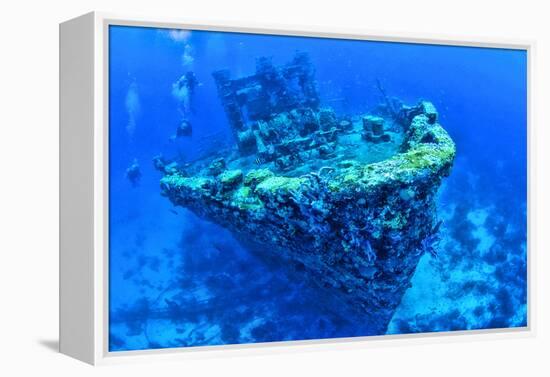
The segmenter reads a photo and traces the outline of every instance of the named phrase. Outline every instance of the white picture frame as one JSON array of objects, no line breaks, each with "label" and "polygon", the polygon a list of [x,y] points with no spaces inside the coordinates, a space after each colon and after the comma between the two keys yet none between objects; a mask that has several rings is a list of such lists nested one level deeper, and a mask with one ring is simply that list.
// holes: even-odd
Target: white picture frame
[{"label": "white picture frame", "polygon": [[[60,352],[93,365],[166,358],[203,357],[215,357],[238,354],[257,354],[303,350],[317,350],[327,346],[340,348],[382,346],[396,342],[416,343],[471,340],[489,337],[493,338],[534,336],[534,273],[535,253],[532,234],[533,209],[532,204],[533,147],[532,104],[533,65],[534,42],[528,41],[483,39],[467,40],[458,37],[371,32],[341,28],[328,30],[304,26],[262,25],[223,23],[207,24],[188,20],[153,17],[141,17],[93,12],[60,24]],[[494,330],[476,330],[441,333],[373,336],[353,338],[202,347],[138,351],[109,352],[107,344],[108,336],[108,151],[108,29],[110,25],[125,25],[283,35],[287,35],[466,46],[521,49],[527,51],[528,67],[528,253],[528,327]]]}]

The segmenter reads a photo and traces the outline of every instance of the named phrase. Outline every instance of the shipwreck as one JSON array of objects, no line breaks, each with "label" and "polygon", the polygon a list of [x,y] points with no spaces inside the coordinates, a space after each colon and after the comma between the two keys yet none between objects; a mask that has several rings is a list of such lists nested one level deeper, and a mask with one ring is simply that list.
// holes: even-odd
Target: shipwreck
[{"label": "shipwreck", "polygon": [[369,112],[342,116],[322,105],[316,85],[314,68],[307,54],[298,53],[287,65],[275,66],[269,58],[259,58],[255,75],[232,79],[228,70],[213,72],[219,95],[235,140],[235,148],[192,162],[155,160],[156,167],[164,173],[160,183],[162,193],[175,205],[187,208],[199,216],[222,225],[257,254],[289,264],[343,305],[359,313],[362,319],[370,324],[371,334],[383,334],[410,281],[421,256],[427,252],[434,253],[440,224],[436,215],[436,195],[443,178],[449,174],[455,157],[455,144],[438,121],[438,113],[430,102],[424,101],[408,106],[384,94],[382,103]]}]

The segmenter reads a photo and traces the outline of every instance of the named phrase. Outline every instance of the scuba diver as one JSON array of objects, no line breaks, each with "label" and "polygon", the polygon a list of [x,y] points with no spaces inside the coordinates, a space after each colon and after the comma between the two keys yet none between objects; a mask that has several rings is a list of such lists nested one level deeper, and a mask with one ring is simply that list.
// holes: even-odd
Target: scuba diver
[{"label": "scuba diver", "polygon": [[188,120],[184,118],[180,124],[176,129],[176,133],[169,138],[170,141],[173,142],[178,138],[183,137],[188,137],[192,135],[192,128],[191,124]]},{"label": "scuba diver", "polygon": [[129,180],[132,185],[132,187],[137,187],[142,176],[139,164],[137,160],[138,159],[134,159],[132,163],[126,170],[125,177]]},{"label": "scuba diver", "polygon": [[182,121],[178,127],[177,127],[175,135],[171,136],[169,140],[173,141],[179,137],[190,136],[192,135],[192,126],[189,120],[189,115],[196,112],[193,105],[195,89],[198,84],[195,74],[191,71],[188,71],[173,84],[172,93],[176,100],[178,101],[180,114],[182,115]]},{"label": "scuba diver", "polygon": [[195,112],[193,104],[193,100],[195,92],[198,82],[195,75],[192,71],[189,71],[183,75],[173,84],[172,93],[178,102],[180,106],[180,110],[184,116]]}]

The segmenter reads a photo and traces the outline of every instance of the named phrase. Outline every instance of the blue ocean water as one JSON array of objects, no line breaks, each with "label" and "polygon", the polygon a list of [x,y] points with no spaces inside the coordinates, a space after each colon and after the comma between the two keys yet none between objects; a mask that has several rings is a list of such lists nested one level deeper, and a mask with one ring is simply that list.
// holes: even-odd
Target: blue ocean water
[{"label": "blue ocean water", "polygon": [[[271,56],[276,64],[287,63],[297,50],[307,52],[315,68],[321,103],[342,114],[364,113],[382,101],[374,81],[379,80],[389,94],[413,105],[422,98],[433,102],[439,111],[439,121],[457,144],[457,155],[453,169],[438,192],[438,216],[443,220],[442,237],[437,256],[423,255],[411,283],[388,327],[388,334],[526,326],[527,318],[526,240],[527,228],[527,64],[525,51],[518,50],[307,38],[114,26],[110,28],[109,97],[110,181],[110,279],[109,283],[110,351],[359,336],[370,333],[361,319],[333,304],[320,288],[308,285],[299,273],[257,258],[224,229],[172,204],[159,194],[160,173],[153,168],[152,158],[160,153],[189,161],[235,144],[211,72],[227,67],[235,78],[255,73],[256,57]],[[198,81],[192,98],[174,89],[174,83],[191,70]],[[184,112],[194,127],[191,137],[173,138]],[[128,179],[127,168],[139,165],[139,175],[132,181]]]}]

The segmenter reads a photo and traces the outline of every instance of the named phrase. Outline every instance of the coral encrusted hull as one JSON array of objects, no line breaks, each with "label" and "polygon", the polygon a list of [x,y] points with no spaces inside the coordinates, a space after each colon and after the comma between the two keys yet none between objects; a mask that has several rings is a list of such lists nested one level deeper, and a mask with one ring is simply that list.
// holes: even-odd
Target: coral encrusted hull
[{"label": "coral encrusted hull", "polygon": [[252,169],[245,173],[239,169],[226,169],[222,163],[218,171],[213,171],[212,166],[190,175],[177,169],[167,169],[161,181],[162,193],[176,205],[186,207],[199,216],[217,223],[230,230],[243,242],[256,245],[255,252],[294,263],[312,281],[348,307],[358,311],[369,324],[373,334],[383,334],[410,281],[422,253],[433,252],[433,245],[439,226],[435,214],[435,196],[443,178],[449,174],[455,155],[455,145],[445,130],[438,124],[435,110],[429,102],[423,102],[414,108],[405,108],[403,139],[396,154],[382,161],[371,163],[362,163],[357,160],[345,160],[299,176],[290,176],[278,173],[268,168]]}]

